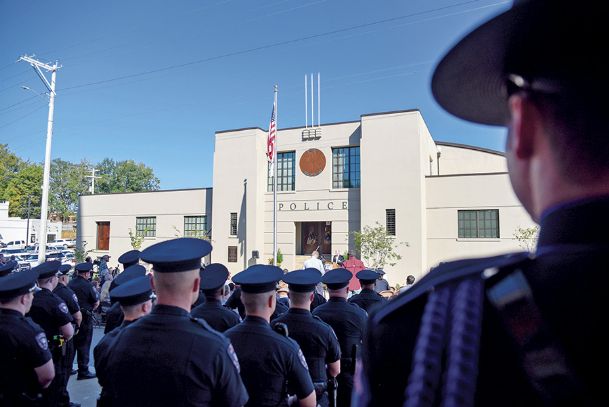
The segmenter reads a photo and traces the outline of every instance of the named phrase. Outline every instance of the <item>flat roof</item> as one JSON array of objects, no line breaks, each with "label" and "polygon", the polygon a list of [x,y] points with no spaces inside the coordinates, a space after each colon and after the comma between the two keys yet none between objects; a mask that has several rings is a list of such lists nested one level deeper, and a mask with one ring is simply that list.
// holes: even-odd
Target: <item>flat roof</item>
[{"label": "flat roof", "polygon": [[446,146],[451,147],[468,149],[497,155],[501,156],[505,156],[505,153],[499,151],[481,147],[476,146],[457,143],[450,142],[436,141],[436,145]]},{"label": "flat roof", "polygon": [[176,189],[154,190],[135,192],[122,192],[106,193],[86,194],[82,194],[81,197],[86,196],[110,195],[127,194],[134,194],[149,193],[170,192],[187,191],[206,190],[210,190],[214,188],[210,187],[205,187],[203,188],[188,188]]}]

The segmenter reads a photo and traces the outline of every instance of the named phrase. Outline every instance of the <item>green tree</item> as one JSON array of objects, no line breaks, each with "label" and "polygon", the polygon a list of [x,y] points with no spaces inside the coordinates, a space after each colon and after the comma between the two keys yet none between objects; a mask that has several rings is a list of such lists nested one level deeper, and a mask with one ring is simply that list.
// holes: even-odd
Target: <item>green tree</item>
[{"label": "green tree", "polygon": [[43,174],[43,169],[41,165],[35,164],[24,164],[23,168],[9,179],[3,194],[3,199],[9,200],[9,215],[23,218],[27,217],[28,199],[28,195],[30,198],[30,218],[35,218],[40,217],[40,206],[42,190],[41,189]]},{"label": "green tree", "polygon": [[154,175],[153,169],[141,163],[137,163],[132,160],[120,161],[115,161],[107,157],[100,163],[96,167],[99,172],[100,179],[96,183],[96,192],[103,193],[128,192],[136,192],[158,190],[160,182],[158,178]]},{"label": "green tree", "polygon": [[129,234],[131,245],[134,250],[140,250],[144,240],[144,237],[146,229],[144,231],[141,235],[136,233],[133,233],[132,229],[129,229]]},{"label": "green tree", "polygon": [[374,227],[366,226],[359,232],[353,232],[356,248],[361,255],[364,262],[368,267],[381,269],[387,265],[393,266],[401,259],[400,255],[396,253],[397,248],[403,243],[397,242],[393,236],[388,235],[385,227],[377,222]]},{"label": "green tree", "polygon": [[4,144],[0,144],[0,199],[4,199],[4,192],[5,192],[9,182],[24,166],[25,163],[8,149],[8,145]]},{"label": "green tree", "polygon": [[533,226],[524,228],[518,227],[514,233],[514,237],[518,242],[520,247],[525,250],[531,252],[536,248],[537,244],[539,230],[539,226],[535,225]]},{"label": "green tree", "polygon": [[62,220],[66,220],[71,215],[75,215],[78,205],[79,196],[88,191],[88,180],[86,177],[88,174],[88,164],[85,160],[78,164],[74,164],[60,159],[56,159],[52,161],[50,175],[50,186],[49,205],[50,211],[59,214]]}]

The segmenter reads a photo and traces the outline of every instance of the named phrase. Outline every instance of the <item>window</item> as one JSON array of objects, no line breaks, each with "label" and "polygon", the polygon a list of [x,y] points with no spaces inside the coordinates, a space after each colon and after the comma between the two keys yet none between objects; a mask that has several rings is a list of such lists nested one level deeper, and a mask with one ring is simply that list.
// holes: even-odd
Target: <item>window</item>
[{"label": "window", "polygon": [[237,234],[237,213],[230,213],[230,235],[232,236],[236,236]]},{"label": "window", "polygon": [[[295,191],[295,152],[290,152],[277,153],[277,191]],[[267,186],[267,191],[273,191],[273,175],[271,171],[271,163],[268,163]]]},{"label": "window", "polygon": [[228,246],[228,262],[237,262],[238,258],[237,253],[237,246]]},{"label": "window", "polygon": [[136,217],[136,235],[142,237],[156,237],[156,217]]},{"label": "window", "polygon": [[111,222],[97,222],[97,229],[96,250],[109,250],[110,223]]},{"label": "window", "polygon": [[395,212],[395,209],[386,209],[386,230],[388,235],[392,236],[396,236]]},{"label": "window", "polygon": [[207,231],[206,216],[205,215],[201,216],[184,216],[184,237],[194,237],[199,238],[207,235]]},{"label": "window", "polygon": [[350,147],[332,148],[332,158],[333,168],[332,179],[333,181],[332,188],[360,188],[360,146],[355,147]]},{"label": "window", "polygon": [[458,210],[458,238],[499,238],[499,209],[492,209],[488,210]]}]

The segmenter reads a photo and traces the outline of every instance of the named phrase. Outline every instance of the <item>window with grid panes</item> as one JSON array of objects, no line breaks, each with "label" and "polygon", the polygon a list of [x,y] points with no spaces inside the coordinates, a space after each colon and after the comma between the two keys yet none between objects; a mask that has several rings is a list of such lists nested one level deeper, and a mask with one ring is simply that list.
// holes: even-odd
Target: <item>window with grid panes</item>
[{"label": "window with grid panes", "polygon": [[359,145],[354,147],[348,147],[332,148],[332,172],[333,188],[360,188],[360,149]]},{"label": "window with grid panes", "polygon": [[200,237],[205,236],[207,232],[206,215],[200,216],[184,216],[184,237]]},{"label": "window with grid panes", "polygon": [[136,217],[136,235],[143,237],[156,237],[156,217]]},{"label": "window with grid panes", "polygon": [[232,236],[236,236],[237,234],[237,213],[230,213],[230,235]]},{"label": "window with grid panes", "polygon": [[[277,154],[277,191],[295,191],[295,151],[291,152],[283,152]],[[272,192],[273,190],[273,174],[271,170],[271,163],[268,163],[267,186],[267,191]]]},{"label": "window with grid panes", "polygon": [[458,238],[499,238],[499,209],[490,209],[486,210],[458,210]]},{"label": "window with grid panes", "polygon": [[386,228],[387,234],[391,236],[395,236],[396,234],[396,224],[395,213],[395,209],[386,209]]}]

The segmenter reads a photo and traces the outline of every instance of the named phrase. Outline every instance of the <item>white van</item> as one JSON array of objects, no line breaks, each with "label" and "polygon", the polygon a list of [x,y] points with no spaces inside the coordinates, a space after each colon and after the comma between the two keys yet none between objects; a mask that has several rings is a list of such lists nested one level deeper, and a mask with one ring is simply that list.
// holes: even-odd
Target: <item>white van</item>
[{"label": "white van", "polygon": [[14,241],[10,241],[6,243],[6,249],[21,249],[21,250],[25,249],[26,245],[26,242],[23,240],[18,240]]}]

